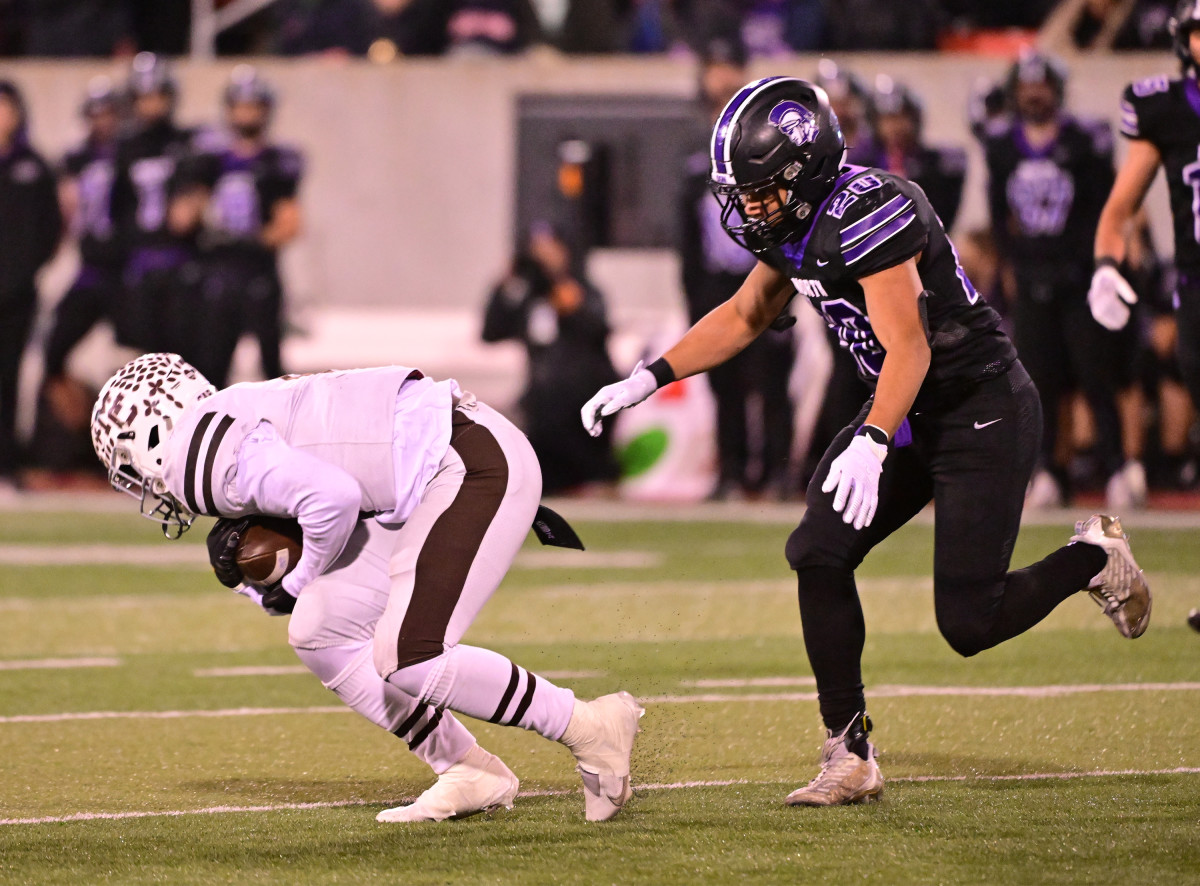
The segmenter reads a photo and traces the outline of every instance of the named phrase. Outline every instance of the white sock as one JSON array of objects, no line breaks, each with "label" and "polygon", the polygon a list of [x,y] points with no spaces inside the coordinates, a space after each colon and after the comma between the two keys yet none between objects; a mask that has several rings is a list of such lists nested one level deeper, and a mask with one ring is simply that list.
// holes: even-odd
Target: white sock
[{"label": "white sock", "polygon": [[450,713],[420,702],[410,694],[382,679],[374,667],[371,641],[356,646],[295,650],[302,662],[349,707],[370,721],[394,734],[408,745],[409,749],[438,775],[463,758],[477,742],[470,732]]},{"label": "white sock", "polygon": [[494,723],[519,726],[536,732],[551,740],[559,740],[567,727],[574,705],[574,693],[516,665],[500,654],[486,649],[458,644],[436,658],[400,669],[389,676],[388,681],[427,703]]}]

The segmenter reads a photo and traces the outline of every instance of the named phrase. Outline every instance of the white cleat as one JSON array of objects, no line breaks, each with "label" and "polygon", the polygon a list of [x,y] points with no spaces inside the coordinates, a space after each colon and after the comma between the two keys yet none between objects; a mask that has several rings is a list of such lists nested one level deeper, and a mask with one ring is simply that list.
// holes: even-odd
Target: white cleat
[{"label": "white cleat", "polygon": [[1109,479],[1106,485],[1106,507],[1115,511],[1144,508],[1147,500],[1147,482],[1144,468],[1140,461],[1131,459],[1125,462]]},{"label": "white cleat", "polygon": [[1027,490],[1025,500],[1025,507],[1032,510],[1041,510],[1061,507],[1063,503],[1062,491],[1058,482],[1050,472],[1040,468],[1034,474]]},{"label": "white cleat", "polygon": [[502,808],[511,809],[519,787],[518,779],[499,758],[475,745],[460,761],[450,767],[412,804],[384,810],[377,815],[376,820],[385,823],[435,821],[464,818],[481,812],[492,813]]},{"label": "white cleat", "polygon": [[1122,528],[1119,517],[1098,514],[1076,524],[1076,533],[1070,541],[1097,545],[1107,551],[1108,563],[1090,582],[1086,590],[1112,620],[1121,634],[1131,639],[1141,636],[1147,628],[1151,610],[1151,594],[1143,573],[1134,559],[1127,537]]},{"label": "white cleat", "polygon": [[638,721],[646,712],[628,692],[622,691],[587,702],[576,700],[570,722],[561,740],[572,752],[577,761],[577,769],[583,780],[585,799],[585,816],[588,821],[605,821],[614,817],[633,794],[630,784],[630,759],[635,738],[639,730]]},{"label": "white cleat", "polygon": [[873,802],[881,798],[885,782],[876,761],[877,752],[873,744],[867,743],[868,758],[864,760],[846,746],[846,732],[848,728],[836,736],[829,730],[822,750],[821,768],[818,774],[808,785],[789,794],[784,803],[790,806],[825,806],[848,805]]}]

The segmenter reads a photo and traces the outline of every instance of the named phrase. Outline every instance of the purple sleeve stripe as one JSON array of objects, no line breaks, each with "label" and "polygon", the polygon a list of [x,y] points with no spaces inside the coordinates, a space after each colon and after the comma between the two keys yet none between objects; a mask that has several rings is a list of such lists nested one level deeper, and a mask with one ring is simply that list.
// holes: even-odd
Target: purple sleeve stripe
[{"label": "purple sleeve stripe", "polygon": [[856,262],[887,241],[913,221],[916,217],[915,211],[909,211],[893,219],[883,227],[871,233],[868,237],[849,249],[843,251],[843,258],[848,266]]},{"label": "purple sleeve stripe", "polygon": [[911,206],[911,201],[901,193],[891,200],[865,217],[841,230],[841,242],[843,249],[878,228],[885,224],[905,209]]}]

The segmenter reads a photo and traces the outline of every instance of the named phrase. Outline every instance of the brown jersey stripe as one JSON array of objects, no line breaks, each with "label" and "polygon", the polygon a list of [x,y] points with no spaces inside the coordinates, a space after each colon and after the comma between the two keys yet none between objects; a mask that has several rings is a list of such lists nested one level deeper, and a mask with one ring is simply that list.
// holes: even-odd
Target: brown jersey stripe
[{"label": "brown jersey stripe", "polygon": [[511,701],[516,691],[519,682],[520,670],[515,663],[512,666],[512,671],[510,681],[504,693],[496,711],[488,721],[492,723],[499,723],[503,715]]},{"label": "brown jersey stripe", "polygon": [[215,413],[206,413],[199,420],[190,442],[185,464],[184,485],[184,496],[190,510],[194,513],[201,513],[196,494],[195,484],[196,468],[203,439],[211,423],[215,417]]},{"label": "brown jersey stripe", "polygon": [[502,448],[488,427],[474,423],[457,409],[453,414],[450,446],[464,463],[465,474],[453,501],[434,521],[417,557],[412,596],[397,638],[397,668],[403,668],[443,654],[446,631],[483,541],[507,493],[509,477],[508,461]]},{"label": "brown jersey stripe", "polygon": [[234,422],[234,417],[225,414],[220,421],[214,433],[205,458],[202,487],[203,497],[206,509],[204,513],[216,517],[217,511],[213,494],[212,474],[218,451],[224,437]]}]

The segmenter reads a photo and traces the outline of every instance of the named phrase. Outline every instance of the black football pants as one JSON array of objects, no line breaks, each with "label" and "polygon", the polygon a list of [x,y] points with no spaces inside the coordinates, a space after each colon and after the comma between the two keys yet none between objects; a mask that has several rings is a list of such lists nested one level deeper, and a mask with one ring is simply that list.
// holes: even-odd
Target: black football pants
[{"label": "black football pants", "polygon": [[857,418],[836,437],[822,459],[807,491],[807,511],[785,547],[788,560],[796,574],[806,650],[816,679],[822,716],[828,729],[839,731],[865,707],[861,669],[865,627],[853,572],[869,551],[932,501],[935,505],[934,598],[938,627],[952,648],[964,656],[970,656],[1030,629],[1068,596],[1084,588],[1107,560],[1103,550],[1087,544],[1061,548],[1027,569],[1007,570],[1018,531],[1025,490],[1035,462],[1042,427],[1038,392],[1019,362],[1005,376],[984,381],[936,406],[911,415],[912,445],[890,449],[880,479],[878,508],[871,526],[855,531],[832,507],[833,494],[820,491],[832,462],[845,448],[870,409],[869,401]]}]

